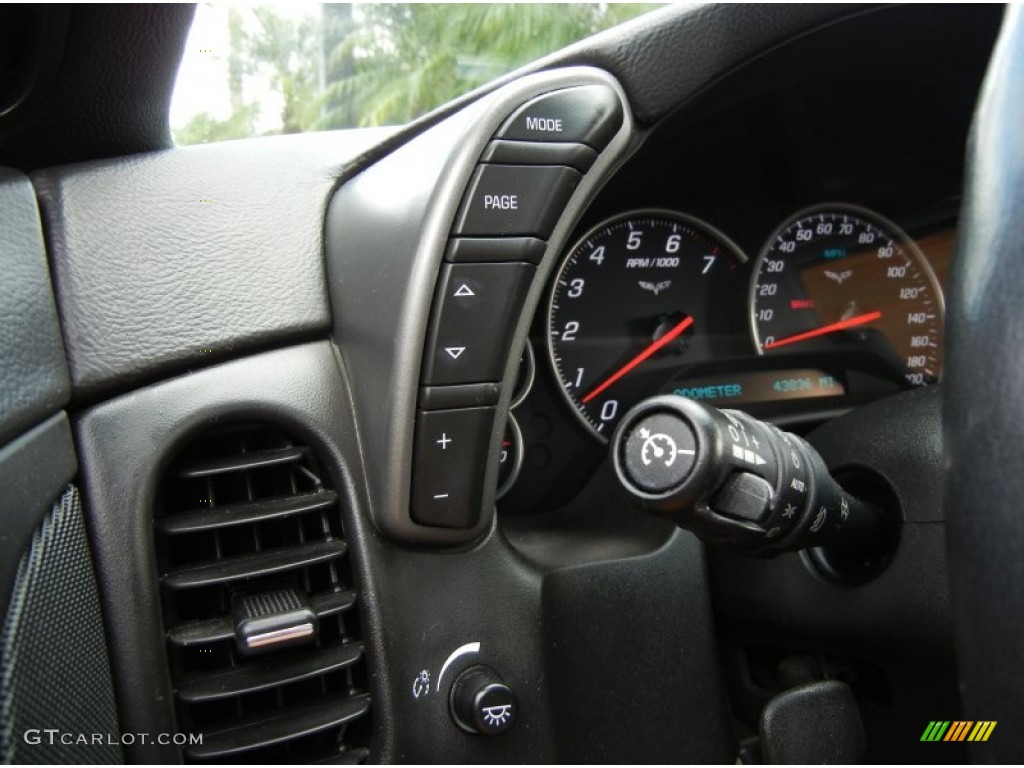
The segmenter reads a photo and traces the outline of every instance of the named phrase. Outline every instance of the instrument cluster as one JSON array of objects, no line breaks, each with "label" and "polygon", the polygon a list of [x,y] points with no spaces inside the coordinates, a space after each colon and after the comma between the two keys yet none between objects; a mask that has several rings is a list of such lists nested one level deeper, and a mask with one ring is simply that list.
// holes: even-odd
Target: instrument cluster
[{"label": "instrument cluster", "polygon": [[773,223],[730,227],[683,211],[660,208],[627,209],[584,224],[555,270],[526,348],[502,454],[501,511],[521,512],[550,508],[570,499],[606,457],[606,442],[621,417],[635,404],[654,395],[672,393],[720,407],[736,408],[800,432],[852,408],[907,389],[934,385],[942,376],[944,289],[955,245],[955,221],[945,207],[896,222],[879,211],[842,201],[803,207]]},{"label": "instrument cluster", "polygon": [[[767,235],[759,252],[751,259],[724,231],[685,213],[665,210],[640,210],[621,213],[588,229],[566,253],[550,290],[546,319],[546,352],[562,394],[588,432],[605,441],[623,413],[646,397],[671,392],[715,405],[781,413],[810,400],[838,404],[873,387],[883,390],[932,385],[942,376],[944,291],[931,261],[919,242],[878,212],[848,204],[824,204],[793,213]],[[948,250],[925,243],[935,258],[948,259]]]},{"label": "instrument cluster", "polygon": [[532,391],[513,412],[522,438],[521,474],[503,499],[499,511],[526,512],[556,509],[580,496],[607,457],[607,439],[630,406],[649,397],[670,392],[719,407],[739,409],[802,434],[846,411],[905,390],[933,385],[942,378],[944,289],[953,255],[963,176],[963,155],[975,93],[966,87],[923,88],[937,77],[935,57],[909,56],[897,72],[881,63],[873,50],[846,46],[839,57],[830,43],[808,44],[735,73],[656,126],[595,196],[551,277],[529,336],[537,368]]}]

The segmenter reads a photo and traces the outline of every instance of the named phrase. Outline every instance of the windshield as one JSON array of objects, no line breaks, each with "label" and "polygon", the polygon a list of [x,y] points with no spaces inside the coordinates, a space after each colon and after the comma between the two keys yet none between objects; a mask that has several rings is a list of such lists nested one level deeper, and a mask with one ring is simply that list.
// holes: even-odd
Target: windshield
[{"label": "windshield", "polygon": [[465,92],[533,60],[653,8],[658,4],[438,4],[396,3],[315,4],[296,2],[277,5],[199,3],[177,79],[171,110],[171,129],[178,145],[284,133],[403,124]]}]

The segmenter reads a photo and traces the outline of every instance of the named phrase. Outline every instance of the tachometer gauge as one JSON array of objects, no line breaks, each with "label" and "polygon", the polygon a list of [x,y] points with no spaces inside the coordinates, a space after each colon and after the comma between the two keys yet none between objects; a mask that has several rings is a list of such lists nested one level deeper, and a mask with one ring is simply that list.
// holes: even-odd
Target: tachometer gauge
[{"label": "tachometer gauge", "polygon": [[927,260],[908,236],[894,224],[872,211],[846,205],[830,205],[806,210],[788,219],[770,238],[755,264],[751,288],[751,324],[755,345],[762,354],[843,350],[858,350],[871,353],[884,366],[916,387],[938,381],[943,363],[943,299],[940,286]]},{"label": "tachometer gauge", "polygon": [[744,289],[742,264],[746,259],[737,247],[721,233],[696,219],[669,211],[640,211],[620,215],[591,229],[570,249],[557,275],[550,298],[547,321],[548,347],[562,390],[585,425],[598,437],[606,440],[621,416],[635,403],[660,391],[686,365],[733,353],[736,307]]}]

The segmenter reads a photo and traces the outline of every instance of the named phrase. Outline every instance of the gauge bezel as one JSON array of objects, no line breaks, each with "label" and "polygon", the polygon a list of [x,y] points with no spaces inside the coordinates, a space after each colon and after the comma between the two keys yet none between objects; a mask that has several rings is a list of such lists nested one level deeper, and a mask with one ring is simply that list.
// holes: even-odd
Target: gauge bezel
[{"label": "gauge bezel", "polygon": [[[536,375],[536,360],[531,341],[527,339],[524,344],[524,351],[522,356],[523,362],[527,367],[528,373],[525,383],[521,388],[517,389],[513,392],[512,399],[509,407],[512,409],[519,407],[529,394],[534,384]],[[517,372],[516,383],[518,383],[519,374]]]},{"label": "gauge bezel", "polygon": [[[872,209],[846,202],[828,202],[803,208],[789,215],[769,234],[752,265],[747,305],[752,342],[757,355],[762,357],[766,354],[763,348],[756,319],[755,298],[763,264],[776,240],[781,234],[803,218],[822,213],[848,213],[891,233],[917,262],[937,298],[940,316],[938,325],[945,327],[945,303],[944,292],[931,263],[920,248],[904,229],[887,217]],[[942,376],[941,369],[936,379],[941,382]]]},{"label": "gauge bezel", "polygon": [[731,238],[715,226],[693,215],[666,208],[639,208],[621,212],[608,217],[588,228],[565,249],[549,282],[544,325],[545,345],[550,369],[556,388],[579,423],[583,425],[586,432],[603,444],[607,444],[610,438],[598,431],[584,415],[566,389],[555,360],[551,320],[556,291],[563,274],[573,253],[587,240],[602,229],[627,219],[645,217],[663,217],[673,219],[704,231],[707,235],[717,239],[734,254],[742,267],[751,262],[745,251]]},{"label": "gauge bezel", "polygon": [[522,468],[524,457],[524,443],[522,433],[517,420],[510,411],[506,425],[506,430],[511,431],[513,444],[515,451],[515,459],[511,473],[505,482],[500,485],[496,491],[496,500],[500,499],[506,495],[514,485],[520,474]]}]

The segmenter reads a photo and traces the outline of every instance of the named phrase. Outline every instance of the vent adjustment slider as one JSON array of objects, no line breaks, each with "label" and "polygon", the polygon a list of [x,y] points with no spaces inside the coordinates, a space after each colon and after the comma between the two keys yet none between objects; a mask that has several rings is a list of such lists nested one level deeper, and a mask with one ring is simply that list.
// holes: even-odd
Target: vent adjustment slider
[{"label": "vent adjustment slider", "polygon": [[305,596],[296,588],[287,588],[239,596],[234,602],[235,633],[238,649],[242,654],[252,655],[310,642],[316,638],[318,627],[318,619]]}]

